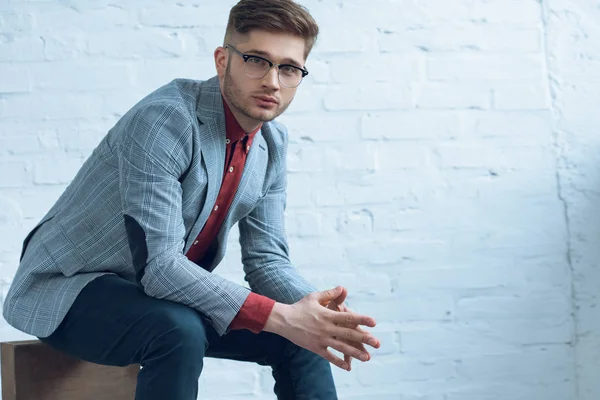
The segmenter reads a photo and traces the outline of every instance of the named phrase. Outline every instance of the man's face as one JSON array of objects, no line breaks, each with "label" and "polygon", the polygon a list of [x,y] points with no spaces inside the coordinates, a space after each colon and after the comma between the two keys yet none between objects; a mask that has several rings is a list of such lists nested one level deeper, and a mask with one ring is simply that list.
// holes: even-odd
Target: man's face
[{"label": "man's face", "polygon": [[[294,97],[297,88],[289,88],[282,85],[278,77],[278,69],[274,66],[263,78],[255,79],[248,77],[245,73],[245,63],[243,58],[231,49],[224,49],[222,58],[217,57],[217,68],[223,93],[230,107],[236,116],[252,121],[268,122],[274,119],[280,115],[287,109]],[[300,67],[304,66],[305,42],[303,38],[287,34],[265,32],[267,31],[252,31],[237,43],[229,43],[242,53],[262,57],[276,64],[290,64]]]}]

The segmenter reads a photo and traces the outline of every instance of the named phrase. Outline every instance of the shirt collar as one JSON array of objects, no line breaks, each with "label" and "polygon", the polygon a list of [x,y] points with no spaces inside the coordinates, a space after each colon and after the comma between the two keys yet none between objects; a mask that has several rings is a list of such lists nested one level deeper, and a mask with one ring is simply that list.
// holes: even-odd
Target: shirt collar
[{"label": "shirt collar", "polygon": [[[232,144],[242,139],[246,136],[246,132],[244,130],[239,124],[228,105],[223,97],[223,107],[225,112],[226,132],[226,137]],[[248,136],[254,137],[257,132],[262,128],[262,124],[257,128],[248,134]]]}]

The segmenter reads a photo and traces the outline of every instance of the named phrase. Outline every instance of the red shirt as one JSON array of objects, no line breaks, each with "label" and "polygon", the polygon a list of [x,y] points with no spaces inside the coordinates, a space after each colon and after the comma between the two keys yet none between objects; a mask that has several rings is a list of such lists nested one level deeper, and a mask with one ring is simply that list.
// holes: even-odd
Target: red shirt
[{"label": "red shirt", "polygon": [[[205,225],[186,255],[191,261],[200,264],[210,245],[216,237],[224,221],[240,183],[247,156],[254,138],[260,127],[252,132],[247,134],[238,123],[226,102],[223,100],[226,122],[226,150],[223,179],[219,193],[211,214],[209,216]],[[233,330],[240,329],[248,329],[255,333],[262,331],[273,308],[275,301],[264,296],[251,292],[247,299],[229,327]]]}]

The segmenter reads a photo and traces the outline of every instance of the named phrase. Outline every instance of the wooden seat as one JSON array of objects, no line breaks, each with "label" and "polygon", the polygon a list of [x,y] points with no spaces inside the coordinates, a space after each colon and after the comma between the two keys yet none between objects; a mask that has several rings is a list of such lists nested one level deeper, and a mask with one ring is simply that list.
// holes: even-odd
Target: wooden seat
[{"label": "wooden seat", "polygon": [[104,366],[76,359],[59,352],[37,340],[30,341],[1,342],[1,356],[2,400],[134,400],[135,390],[139,365],[134,365],[123,367]]}]

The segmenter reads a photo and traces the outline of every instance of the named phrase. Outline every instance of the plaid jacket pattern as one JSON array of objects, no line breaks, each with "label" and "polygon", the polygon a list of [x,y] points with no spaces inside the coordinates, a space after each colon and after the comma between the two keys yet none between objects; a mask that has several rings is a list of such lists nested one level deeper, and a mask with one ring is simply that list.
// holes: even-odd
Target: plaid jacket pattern
[{"label": "plaid jacket pattern", "polygon": [[25,238],[19,266],[3,304],[3,316],[11,326],[32,335],[46,338],[61,322],[80,291],[92,280],[104,274],[116,274],[137,283],[148,295],[185,304],[201,312],[220,334],[224,334],[249,294],[248,289],[212,273],[225,254],[228,234],[232,226],[238,221],[244,273],[251,290],[283,303],[293,303],[315,289],[298,274],[290,262],[284,226],[284,214],[286,199],[286,160],[287,134],[284,127],[275,122],[265,123],[253,142],[237,192],[222,227],[209,250],[211,255],[205,265],[200,266],[188,260],[185,254],[203,227],[214,207],[222,180],[225,154],[225,118],[218,78],[205,81],[177,79],[149,94],[124,115],[102,140],[51,209]]}]

